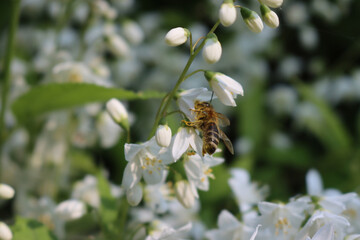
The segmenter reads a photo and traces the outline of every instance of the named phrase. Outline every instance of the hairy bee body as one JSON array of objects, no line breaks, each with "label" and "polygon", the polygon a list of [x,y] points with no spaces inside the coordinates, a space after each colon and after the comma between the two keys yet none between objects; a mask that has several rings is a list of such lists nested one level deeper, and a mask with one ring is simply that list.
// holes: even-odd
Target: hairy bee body
[{"label": "hairy bee body", "polygon": [[197,128],[197,129],[201,130],[203,139],[203,145],[202,154],[208,153],[208,154],[212,155],[216,150],[221,138],[223,140],[225,145],[233,155],[233,148],[231,142],[226,135],[222,131],[219,127],[219,120],[222,120],[223,125],[229,125],[230,121],[225,116],[221,114],[216,112],[210,103],[197,101],[195,103],[195,109],[191,110],[195,113],[195,122],[185,122],[188,126],[192,126]]}]

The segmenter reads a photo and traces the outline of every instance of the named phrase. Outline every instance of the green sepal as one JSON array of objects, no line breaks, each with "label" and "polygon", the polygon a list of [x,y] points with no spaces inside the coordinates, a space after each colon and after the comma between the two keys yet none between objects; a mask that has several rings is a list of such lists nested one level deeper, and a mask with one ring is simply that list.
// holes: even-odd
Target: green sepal
[{"label": "green sepal", "polygon": [[271,11],[268,6],[267,6],[263,4],[261,4],[260,7],[261,15],[264,17],[267,13]]},{"label": "green sepal", "polygon": [[245,20],[251,18],[253,14],[253,11],[245,7],[241,7],[241,10],[240,11],[243,19]]},{"label": "green sepal", "polygon": [[209,81],[211,81],[216,73],[212,71],[205,71],[204,74],[205,78]]}]

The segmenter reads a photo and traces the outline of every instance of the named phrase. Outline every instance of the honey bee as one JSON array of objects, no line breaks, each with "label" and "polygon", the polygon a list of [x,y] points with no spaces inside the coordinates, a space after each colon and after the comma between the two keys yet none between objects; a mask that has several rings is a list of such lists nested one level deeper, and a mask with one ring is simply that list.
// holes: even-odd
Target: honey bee
[{"label": "honey bee", "polygon": [[226,126],[230,125],[229,119],[224,115],[215,111],[212,105],[208,102],[196,101],[195,104],[195,108],[190,110],[195,113],[195,121],[191,122],[192,121],[184,121],[187,126],[194,127],[198,129],[202,132],[203,146],[202,151],[202,155],[206,154],[204,153],[212,154],[215,152],[219,143],[219,139],[222,139],[225,145],[232,155],[234,153],[233,146],[230,140],[225,134],[218,126]]}]

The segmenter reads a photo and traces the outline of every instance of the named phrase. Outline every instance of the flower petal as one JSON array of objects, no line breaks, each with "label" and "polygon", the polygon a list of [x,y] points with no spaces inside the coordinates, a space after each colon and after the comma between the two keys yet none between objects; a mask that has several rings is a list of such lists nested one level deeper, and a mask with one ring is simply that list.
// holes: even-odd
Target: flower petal
[{"label": "flower petal", "polygon": [[133,188],[140,180],[142,175],[141,173],[141,169],[138,167],[140,166],[135,163],[137,162],[131,161],[133,162],[129,162],[125,168],[123,177],[122,182],[122,186],[126,189]]},{"label": "flower petal", "polygon": [[188,149],[189,145],[189,138],[188,133],[186,128],[180,127],[175,137],[174,142],[172,150],[172,154],[175,161],[179,159],[186,150]]}]

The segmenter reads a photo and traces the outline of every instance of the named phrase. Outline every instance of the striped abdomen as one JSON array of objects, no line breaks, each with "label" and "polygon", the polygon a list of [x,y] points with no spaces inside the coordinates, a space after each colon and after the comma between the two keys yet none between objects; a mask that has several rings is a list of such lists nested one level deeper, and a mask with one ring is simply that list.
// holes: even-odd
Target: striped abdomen
[{"label": "striped abdomen", "polygon": [[212,154],[216,151],[219,141],[219,133],[217,125],[215,122],[208,122],[207,124],[203,126],[203,147],[202,154],[204,155],[205,153]]}]

